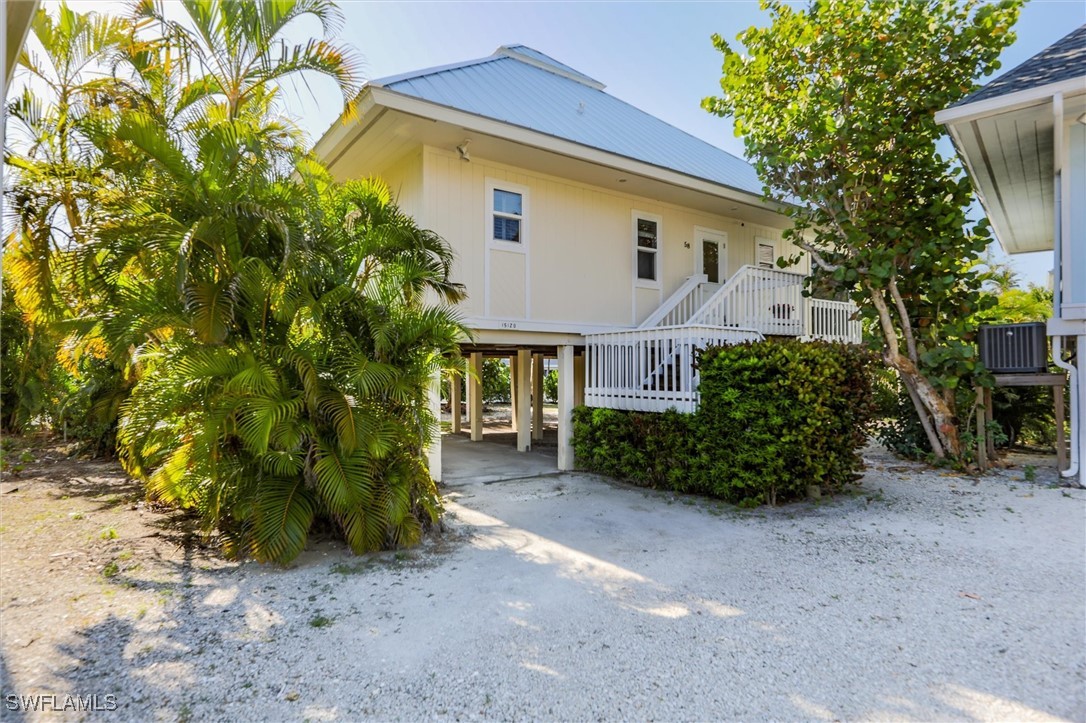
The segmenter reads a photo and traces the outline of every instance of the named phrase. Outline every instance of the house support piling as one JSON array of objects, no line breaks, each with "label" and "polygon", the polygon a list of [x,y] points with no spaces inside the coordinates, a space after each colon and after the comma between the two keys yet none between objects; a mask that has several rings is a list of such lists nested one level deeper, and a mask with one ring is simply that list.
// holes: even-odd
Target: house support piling
[{"label": "house support piling", "polygon": [[572,411],[574,404],[574,391],[577,387],[575,369],[574,347],[569,345],[558,346],[558,470],[563,471],[573,470],[575,461],[572,445]]},{"label": "house support piling", "polygon": [[511,417],[511,427],[514,432],[518,431],[519,415],[519,401],[517,393],[518,383],[518,355],[514,355],[509,358],[509,366]]},{"label": "house support piling", "polygon": [[513,393],[514,405],[514,419],[516,426],[518,451],[526,452],[531,450],[531,406],[530,397],[531,385],[530,381],[531,363],[531,350],[517,350],[515,378]]},{"label": "house support piling", "polygon": [[432,376],[428,392],[428,397],[430,412],[438,423],[427,447],[427,458],[430,475],[435,482],[440,482],[442,478],[441,435],[440,423],[441,415],[441,400],[442,378],[441,370],[436,370]]},{"label": "house support piling", "polygon": [[462,422],[461,413],[461,376],[456,373],[450,374],[450,389],[449,394],[451,418],[451,432],[458,435],[461,431]]},{"label": "house support piling", "polygon": [[573,358],[573,406],[575,407],[584,405],[585,375],[585,353]]},{"label": "house support piling", "polygon": [[470,354],[469,397],[469,418],[472,442],[482,441],[483,431],[482,376],[483,361],[481,352],[474,352]]},{"label": "house support piling", "polygon": [[544,358],[542,354],[537,353],[532,355],[532,441],[539,441],[543,440],[543,389],[544,367]]}]

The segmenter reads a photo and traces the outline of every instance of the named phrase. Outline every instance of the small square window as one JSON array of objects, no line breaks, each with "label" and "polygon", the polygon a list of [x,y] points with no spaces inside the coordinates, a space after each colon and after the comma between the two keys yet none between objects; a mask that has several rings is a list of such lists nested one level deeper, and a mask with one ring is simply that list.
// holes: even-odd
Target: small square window
[{"label": "small square window", "polygon": [[515,215],[518,216],[522,215],[522,198],[521,194],[498,189],[494,189],[494,211],[498,213]]},{"label": "small square window", "polygon": [[638,219],[637,226],[638,247],[656,249],[657,247],[657,230],[659,225],[654,221],[643,219]]},{"label": "small square window", "polygon": [[495,240],[501,240],[520,243],[520,219],[503,217],[495,215],[494,220],[494,225],[493,236]]},{"label": "small square window", "polygon": [[656,279],[656,254],[653,252],[637,250],[637,269],[638,279],[652,281]]}]

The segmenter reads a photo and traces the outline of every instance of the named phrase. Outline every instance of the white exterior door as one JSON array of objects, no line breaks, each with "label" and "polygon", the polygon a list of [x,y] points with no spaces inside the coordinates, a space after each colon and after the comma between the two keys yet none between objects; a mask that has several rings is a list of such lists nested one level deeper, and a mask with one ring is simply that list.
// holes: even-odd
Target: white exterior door
[{"label": "white exterior door", "polygon": [[712,230],[699,227],[695,229],[695,242],[696,274],[705,274],[708,278],[708,283],[714,290],[726,281],[728,276],[727,270],[726,235],[722,232]]}]

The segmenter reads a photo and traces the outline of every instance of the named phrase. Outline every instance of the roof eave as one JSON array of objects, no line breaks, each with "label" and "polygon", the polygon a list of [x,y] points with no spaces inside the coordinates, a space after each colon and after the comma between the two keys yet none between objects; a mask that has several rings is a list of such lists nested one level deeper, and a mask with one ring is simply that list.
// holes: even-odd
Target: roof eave
[{"label": "roof eave", "polygon": [[1086,76],[1080,76],[1019,91],[963,105],[950,107],[936,112],[935,119],[937,124],[948,125],[966,122],[993,115],[1022,109],[1035,105],[1041,105],[1057,94],[1068,96],[1086,93]]},{"label": "roof eave", "polygon": [[324,159],[337,158],[365,132],[369,125],[367,118],[376,118],[378,109],[388,109],[434,121],[440,121],[459,126],[471,131],[507,140],[572,158],[661,181],[673,185],[778,212],[786,210],[791,204],[768,201],[758,194],[582,144],[538,131],[433,102],[378,86],[367,86],[359,98],[359,122],[335,125],[319,140],[313,150]]}]

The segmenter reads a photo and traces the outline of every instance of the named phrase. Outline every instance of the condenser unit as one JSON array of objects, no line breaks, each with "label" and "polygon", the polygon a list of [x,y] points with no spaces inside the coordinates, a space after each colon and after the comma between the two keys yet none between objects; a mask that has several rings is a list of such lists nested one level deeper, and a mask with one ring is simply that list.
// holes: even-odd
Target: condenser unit
[{"label": "condenser unit", "polygon": [[1003,374],[1026,373],[1042,373],[1048,370],[1048,353],[1045,323],[1019,323],[1017,324],[982,325],[979,330],[979,352],[981,360],[991,372]]}]

